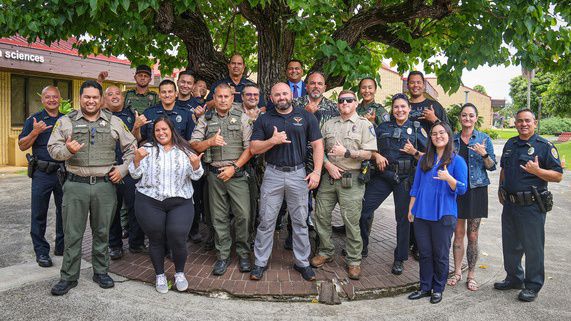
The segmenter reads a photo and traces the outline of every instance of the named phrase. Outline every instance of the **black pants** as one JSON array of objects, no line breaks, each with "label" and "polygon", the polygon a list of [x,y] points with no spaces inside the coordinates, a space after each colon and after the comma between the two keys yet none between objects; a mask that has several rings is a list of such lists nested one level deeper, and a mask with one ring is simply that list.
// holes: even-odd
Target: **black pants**
[{"label": "black pants", "polygon": [[140,227],[134,212],[135,193],[137,180],[134,180],[129,174],[123,178],[124,184],[117,184],[117,208],[111,226],[109,236],[109,248],[123,248],[122,236],[121,215],[122,204],[124,204],[127,209],[129,238],[128,242],[130,248],[135,248],[144,246],[144,234]]},{"label": "black pants", "polygon": [[149,248],[151,260],[157,275],[164,273],[165,244],[168,241],[168,247],[172,252],[176,272],[183,272],[187,255],[186,240],[192,224],[194,216],[194,207],[192,199],[177,198],[169,198],[162,201],[157,200],[137,192],[135,199],[135,213],[139,224],[149,239]]}]

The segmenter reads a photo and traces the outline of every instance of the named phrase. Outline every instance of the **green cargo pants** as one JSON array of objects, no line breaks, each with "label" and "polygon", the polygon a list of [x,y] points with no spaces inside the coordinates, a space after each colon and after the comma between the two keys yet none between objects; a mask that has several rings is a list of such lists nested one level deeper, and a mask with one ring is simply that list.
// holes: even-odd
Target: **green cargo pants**
[{"label": "green cargo pants", "polygon": [[327,172],[322,176],[320,185],[316,199],[316,209],[315,214],[316,224],[316,228],[319,235],[320,242],[318,250],[319,255],[330,257],[334,256],[335,249],[332,240],[331,214],[336,204],[339,203],[341,215],[345,225],[346,231],[346,249],[347,253],[346,260],[348,265],[359,265],[361,261],[362,242],[359,224],[362,206],[362,202],[365,190],[365,185],[358,182],[358,171],[353,171],[352,188],[345,188],[341,186],[341,180],[334,180],[332,185],[330,182],[330,177]]},{"label": "green cargo pants", "polygon": [[112,182],[100,182],[93,184],[75,182],[67,180],[63,187],[63,223],[65,248],[61,272],[61,279],[68,281],[74,281],[79,278],[82,253],[82,242],[88,217],[92,233],[92,264],[94,273],[107,273],[109,265],[108,244],[110,227],[116,208],[116,188]]},{"label": "green cargo pants", "polygon": [[215,233],[215,246],[217,250],[219,259],[226,259],[230,257],[232,243],[231,228],[230,209],[234,217],[234,227],[236,248],[236,252],[239,257],[249,257],[250,251],[249,241],[250,207],[250,195],[248,183],[248,178],[245,176],[232,178],[226,182],[218,179],[216,174],[209,172],[207,173],[210,213]]}]

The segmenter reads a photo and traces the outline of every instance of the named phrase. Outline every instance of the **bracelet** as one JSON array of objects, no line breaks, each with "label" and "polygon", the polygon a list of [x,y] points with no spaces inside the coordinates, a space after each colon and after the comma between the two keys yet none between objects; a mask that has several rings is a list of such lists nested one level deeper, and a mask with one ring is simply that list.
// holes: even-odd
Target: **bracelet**
[{"label": "bracelet", "polygon": [[231,165],[234,169],[235,171],[239,171],[240,169],[240,168],[236,163],[232,162]]}]

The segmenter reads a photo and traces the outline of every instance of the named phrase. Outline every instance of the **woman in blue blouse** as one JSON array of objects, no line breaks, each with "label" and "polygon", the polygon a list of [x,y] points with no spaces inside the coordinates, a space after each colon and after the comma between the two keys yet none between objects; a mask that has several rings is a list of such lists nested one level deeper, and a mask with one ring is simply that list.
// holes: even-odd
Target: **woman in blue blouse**
[{"label": "woman in blue blouse", "polygon": [[439,303],[442,299],[442,293],[445,287],[448,273],[451,239],[457,220],[457,195],[465,194],[467,187],[467,166],[464,160],[454,153],[451,128],[446,124],[440,122],[432,126],[426,154],[420,160],[416,171],[413,185],[410,193],[411,197],[408,216],[411,223],[414,219],[415,231],[415,237],[419,248],[420,258],[420,290],[409,295],[409,299],[414,300],[430,296],[430,303]]},{"label": "woman in blue blouse", "polygon": [[488,217],[488,191],[487,187],[490,183],[486,170],[492,171],[496,169],[496,163],[493,145],[489,136],[475,129],[478,118],[478,111],[472,103],[463,104],[460,114],[460,119],[462,128],[461,132],[456,134],[454,140],[456,153],[464,159],[468,165],[468,171],[469,185],[466,193],[458,198],[458,222],[454,233],[453,250],[455,272],[448,280],[448,285],[455,286],[462,278],[461,268],[464,255],[464,239],[467,229],[468,239],[466,253],[468,267],[466,287],[473,292],[479,289],[478,284],[475,279],[475,267],[478,257],[478,236],[481,219]]},{"label": "woman in blue blouse", "polygon": [[177,133],[171,120],[167,117],[162,116],[154,120],[152,142],[148,143],[136,150],[134,160],[128,168],[133,179],[140,179],[136,185],[137,191],[135,198],[135,213],[139,224],[149,239],[149,249],[156,276],[156,290],[161,293],[168,293],[168,283],[164,271],[165,243],[168,242],[168,247],[172,252],[173,261],[175,266],[174,284],[178,291],[185,291],[188,287],[188,283],[184,274],[184,268],[187,256],[186,240],[193,221],[194,207],[192,199],[193,189],[191,180],[198,180],[202,175],[204,171],[201,165],[201,156],[196,156],[192,151],[188,142]]}]

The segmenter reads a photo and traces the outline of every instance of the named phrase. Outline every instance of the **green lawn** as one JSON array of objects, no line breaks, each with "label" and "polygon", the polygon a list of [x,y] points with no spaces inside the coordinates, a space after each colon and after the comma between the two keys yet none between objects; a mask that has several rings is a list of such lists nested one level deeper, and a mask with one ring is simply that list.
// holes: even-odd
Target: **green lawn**
[{"label": "green lawn", "polygon": [[556,143],[555,146],[557,147],[560,157],[562,161],[565,159],[569,158],[570,160],[569,162],[564,162],[566,163],[565,165],[567,169],[571,169],[571,145],[571,141],[567,141],[569,142],[561,143]]},{"label": "green lawn", "polygon": [[[507,128],[503,129],[494,129],[498,134],[498,139],[506,139],[506,140],[510,138],[518,135],[517,130],[514,128]],[[542,135],[542,137],[547,138],[552,138],[555,136],[553,135]]]}]

